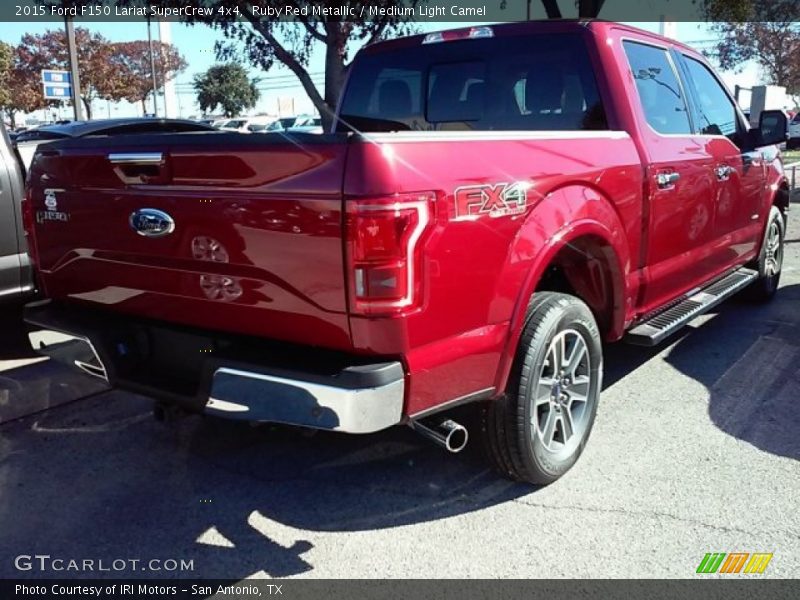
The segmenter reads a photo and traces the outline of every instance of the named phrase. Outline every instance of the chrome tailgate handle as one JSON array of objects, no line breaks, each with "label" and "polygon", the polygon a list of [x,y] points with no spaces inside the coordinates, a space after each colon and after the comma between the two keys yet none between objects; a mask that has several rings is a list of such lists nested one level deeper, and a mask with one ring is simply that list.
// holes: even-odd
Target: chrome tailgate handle
[{"label": "chrome tailgate handle", "polygon": [[108,159],[110,163],[117,165],[155,165],[164,163],[164,154],[157,152],[134,152],[130,153],[112,153],[108,154]]}]

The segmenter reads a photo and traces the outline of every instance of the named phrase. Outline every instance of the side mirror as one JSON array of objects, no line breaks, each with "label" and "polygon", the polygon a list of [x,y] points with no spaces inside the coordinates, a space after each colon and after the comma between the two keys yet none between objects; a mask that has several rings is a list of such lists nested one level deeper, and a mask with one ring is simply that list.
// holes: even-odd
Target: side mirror
[{"label": "side mirror", "polygon": [[759,117],[758,136],[758,145],[763,146],[774,145],[784,143],[787,139],[788,121],[786,116],[781,110],[767,110],[761,112]]}]

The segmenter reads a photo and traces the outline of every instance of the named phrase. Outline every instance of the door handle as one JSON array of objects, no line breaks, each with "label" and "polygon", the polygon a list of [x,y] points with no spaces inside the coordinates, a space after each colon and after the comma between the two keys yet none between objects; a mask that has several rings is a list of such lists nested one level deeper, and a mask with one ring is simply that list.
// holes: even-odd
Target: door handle
[{"label": "door handle", "polygon": [[656,178],[657,185],[659,189],[668,189],[674,186],[676,182],[680,179],[680,174],[676,172],[672,171],[673,172],[661,172],[657,173]]},{"label": "door handle", "polygon": [[724,181],[728,180],[734,169],[728,165],[720,165],[715,168],[715,174],[718,181]]}]

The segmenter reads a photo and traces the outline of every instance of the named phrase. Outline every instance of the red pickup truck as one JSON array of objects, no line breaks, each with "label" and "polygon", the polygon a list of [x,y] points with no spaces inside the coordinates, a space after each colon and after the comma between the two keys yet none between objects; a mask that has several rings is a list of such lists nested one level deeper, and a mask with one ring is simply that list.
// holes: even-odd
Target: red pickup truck
[{"label": "red pickup truck", "polygon": [[[467,431],[442,412],[461,403],[478,403],[489,453],[502,473],[519,480],[548,484],[575,463],[590,434],[602,385],[603,343],[621,339],[651,346],[739,289],[768,300],[777,289],[789,194],[776,144],[785,139],[786,121],[781,112],[764,112],[758,129],[750,129],[738,106],[703,57],[687,46],[631,27],[606,22],[554,21],[467,28],[382,42],[361,50],[353,63],[332,132],[324,134],[187,133],[67,140],[41,147],[34,160],[23,214],[44,300],[27,306],[27,320],[40,350],[122,388],[151,395],[163,407],[353,433],[367,433],[406,423],[455,452],[467,442]],[[40,331],[59,331],[61,344],[45,344]]]}]

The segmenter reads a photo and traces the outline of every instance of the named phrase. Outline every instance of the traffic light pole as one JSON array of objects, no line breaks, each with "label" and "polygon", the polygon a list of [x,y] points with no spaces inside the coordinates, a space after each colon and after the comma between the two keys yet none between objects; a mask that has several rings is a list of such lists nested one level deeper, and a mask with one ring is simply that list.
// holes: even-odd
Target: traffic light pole
[{"label": "traffic light pole", "polygon": [[80,82],[76,49],[74,25],[70,17],[66,17],[65,22],[67,38],[67,46],[69,58],[71,77],[72,100],[75,120],[80,121],[84,119],[83,112],[83,107],[81,103]]}]

